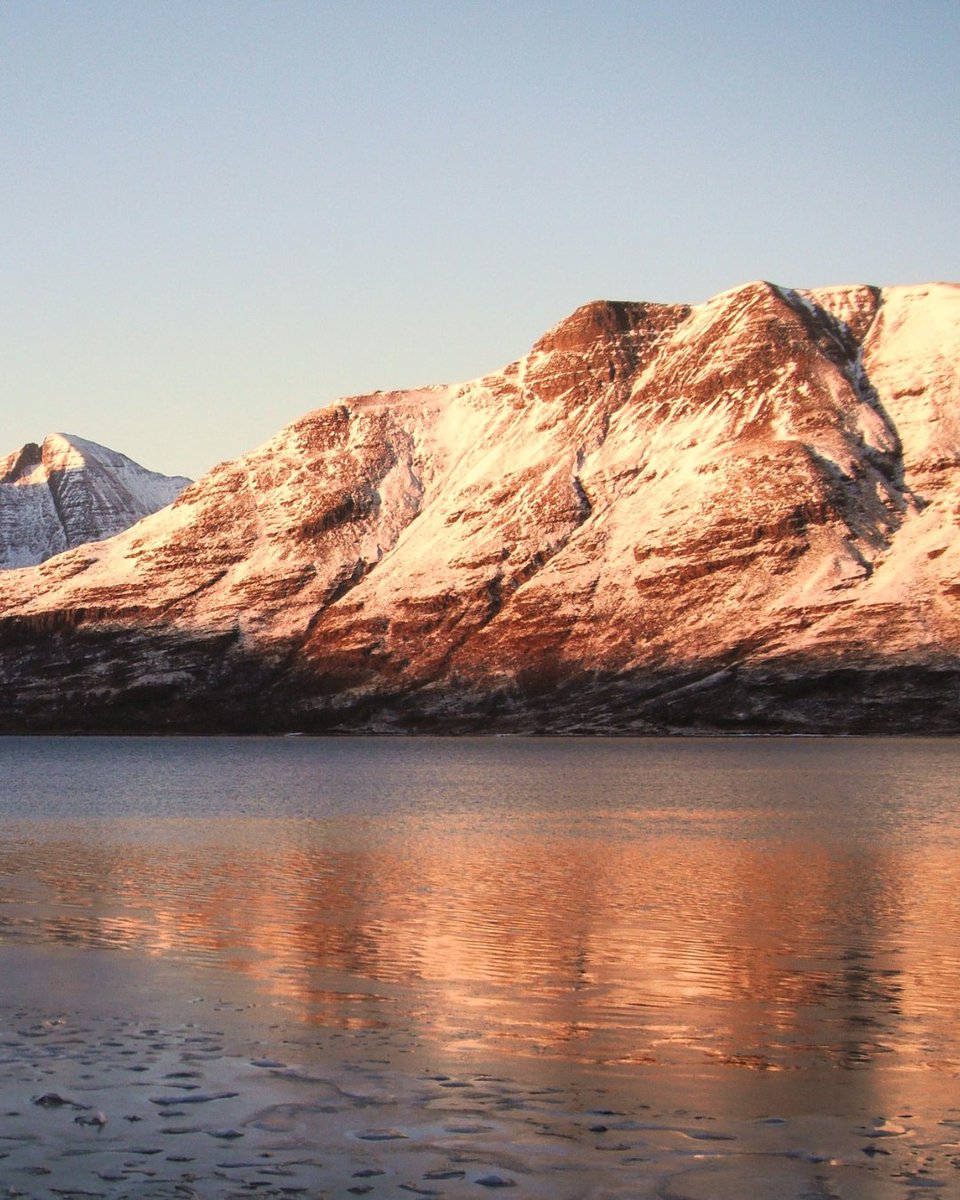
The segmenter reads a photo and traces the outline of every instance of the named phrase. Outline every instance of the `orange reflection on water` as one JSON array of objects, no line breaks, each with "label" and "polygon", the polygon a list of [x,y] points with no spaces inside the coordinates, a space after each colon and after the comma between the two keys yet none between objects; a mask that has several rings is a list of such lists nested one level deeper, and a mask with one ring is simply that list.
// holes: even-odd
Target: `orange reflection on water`
[{"label": "orange reflection on water", "polygon": [[740,838],[715,821],[702,835],[671,832],[617,839],[602,825],[527,818],[515,828],[477,836],[471,820],[451,818],[442,831],[415,823],[383,831],[359,823],[344,837],[311,822],[232,821],[228,836],[192,826],[116,827],[97,840],[82,836],[7,848],[3,874],[12,881],[1,918],[4,935],[129,948],[227,968],[312,1021],[343,1026],[398,1023],[454,1046],[482,1044],[516,1052],[598,1062],[725,1063],[765,1070],[790,1070],[813,1064],[858,1068],[880,1060],[911,1066],[956,1063],[960,973],[955,947],[943,940],[944,912],[957,929],[960,867],[950,852],[793,841],[771,843]]}]

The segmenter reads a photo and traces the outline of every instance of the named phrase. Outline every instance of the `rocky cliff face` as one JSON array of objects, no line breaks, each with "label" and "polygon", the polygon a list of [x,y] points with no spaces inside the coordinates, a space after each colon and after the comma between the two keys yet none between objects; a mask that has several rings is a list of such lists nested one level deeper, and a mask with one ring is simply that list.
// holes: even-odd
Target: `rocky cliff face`
[{"label": "rocky cliff face", "polygon": [[0,461],[0,569],[37,564],[67,549],[115,535],[173,501],[190,480],[150,472],[123,455],[83,439],[62,434],[49,435],[41,445],[29,443]]},{"label": "rocky cliff face", "polygon": [[960,537],[960,285],[796,291],[756,282],[695,307],[603,302],[586,305],[549,332],[517,364],[469,384],[360,397],[308,414],[251,455],[213,470],[167,509],[112,539],[0,577],[0,721],[7,727],[616,732],[669,730],[960,731]]}]

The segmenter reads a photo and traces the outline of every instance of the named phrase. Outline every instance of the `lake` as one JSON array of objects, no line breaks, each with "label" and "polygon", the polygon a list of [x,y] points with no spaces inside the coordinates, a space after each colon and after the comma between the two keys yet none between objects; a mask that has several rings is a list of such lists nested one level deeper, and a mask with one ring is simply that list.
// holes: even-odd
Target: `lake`
[{"label": "lake", "polygon": [[[7,1014],[60,1008],[94,1019],[139,1019],[141,1008],[179,1030],[210,1012],[228,1053],[299,1059],[355,1071],[376,1058],[395,1098],[411,1081],[474,1076],[597,1096],[642,1127],[649,1168],[609,1158],[608,1194],[659,1195],[722,1197],[758,1165],[723,1149],[688,1160],[666,1145],[666,1112],[733,1124],[724,1138],[744,1144],[744,1122],[816,1132],[795,1122],[840,1121],[848,1137],[823,1153],[762,1149],[765,1160],[779,1157],[771,1188],[789,1196],[793,1171],[834,1171],[837,1195],[946,1195],[958,1182],[960,1109],[960,743],[950,740],[784,739],[298,739],[0,738],[0,1003]],[[659,1118],[638,1122],[656,1099]]]}]

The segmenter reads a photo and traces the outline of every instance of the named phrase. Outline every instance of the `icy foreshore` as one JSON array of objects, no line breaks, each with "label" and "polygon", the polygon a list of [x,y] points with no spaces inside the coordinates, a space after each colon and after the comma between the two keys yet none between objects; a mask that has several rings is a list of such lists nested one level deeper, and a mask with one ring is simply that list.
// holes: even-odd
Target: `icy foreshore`
[{"label": "icy foreshore", "polygon": [[[811,1088],[808,1111],[777,1112],[777,1080],[757,1077],[755,1110],[730,1115],[697,1103],[717,1091],[651,1067],[579,1074],[555,1065],[502,1061],[496,1070],[463,1057],[455,1071],[439,1048],[378,1028],[291,1030],[219,993],[215,975],[202,995],[191,991],[204,976],[185,978],[186,991],[151,1004],[151,978],[124,955],[63,951],[30,948],[5,946],[6,966],[23,970],[25,1003],[0,1002],[0,1194],[38,1200],[102,1197],[106,1200],[224,1200],[242,1197],[396,1196],[479,1197],[491,1192],[558,1200],[588,1196],[657,1200],[720,1200],[748,1195],[758,1200],[828,1195],[841,1200],[899,1200],[915,1193],[946,1200],[960,1180],[960,1109],[879,1114],[869,1109],[869,1088],[856,1108],[844,1108],[843,1087]],[[45,988],[58,1004],[35,1002]]]}]

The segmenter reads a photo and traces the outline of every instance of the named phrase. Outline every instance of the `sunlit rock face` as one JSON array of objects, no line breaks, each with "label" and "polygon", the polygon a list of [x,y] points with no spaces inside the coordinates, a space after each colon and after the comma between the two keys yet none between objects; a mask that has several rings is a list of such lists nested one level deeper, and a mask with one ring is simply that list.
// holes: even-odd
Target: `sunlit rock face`
[{"label": "sunlit rock face", "polygon": [[7,728],[154,728],[337,731],[960,731],[960,537],[960,285],[796,291],[756,282],[696,306],[598,302],[584,306],[542,337],[524,359],[470,384],[361,396],[306,415],[259,449],[208,474],[165,509],[118,536],[0,576],[1,720]]},{"label": "sunlit rock face", "polygon": [[0,569],[33,565],[71,548],[115,535],[173,501],[190,481],[182,477],[169,477],[147,470],[121,454],[75,436],[53,433],[40,444],[29,443],[0,460]]}]

